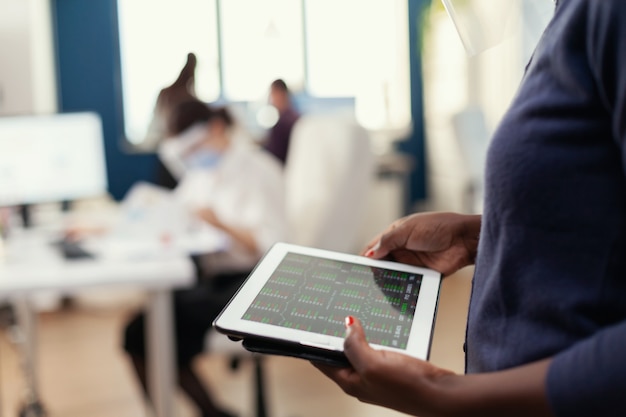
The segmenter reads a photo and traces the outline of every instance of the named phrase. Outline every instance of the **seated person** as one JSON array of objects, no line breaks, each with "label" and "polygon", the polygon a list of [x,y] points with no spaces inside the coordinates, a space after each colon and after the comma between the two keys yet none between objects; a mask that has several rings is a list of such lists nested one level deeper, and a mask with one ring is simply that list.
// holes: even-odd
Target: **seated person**
[{"label": "seated person", "polygon": [[[231,133],[232,119],[224,108],[212,111],[204,132],[204,138],[194,145],[193,153],[183,155],[188,164],[188,171],[174,191],[175,195],[191,210],[208,223],[222,230],[230,237],[231,243],[226,251],[202,256],[200,262],[203,273],[200,285],[194,288],[174,292],[174,308],[176,332],[176,347],[180,386],[200,410],[203,417],[216,416],[231,416],[215,403],[192,368],[192,360],[203,351],[205,336],[213,321],[242,283],[261,256],[275,242],[284,238],[285,224],[282,170],[278,162],[264,151],[234,139]],[[131,359],[142,386],[146,389],[145,343],[144,336],[144,313],[138,313],[127,325],[124,336],[124,347]]]},{"label": "seated person", "polygon": [[276,157],[283,164],[285,164],[288,152],[291,132],[300,115],[293,106],[291,99],[289,90],[285,82],[280,78],[271,83],[269,99],[270,104],[278,110],[279,118],[277,122],[270,130],[269,135],[264,145],[265,149]]}]

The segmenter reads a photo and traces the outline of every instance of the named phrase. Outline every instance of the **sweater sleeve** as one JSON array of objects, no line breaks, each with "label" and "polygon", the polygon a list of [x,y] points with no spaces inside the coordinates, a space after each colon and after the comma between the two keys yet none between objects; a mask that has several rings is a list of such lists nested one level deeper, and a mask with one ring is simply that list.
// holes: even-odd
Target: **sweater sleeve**
[{"label": "sweater sleeve", "polygon": [[547,383],[549,400],[556,415],[560,417],[616,416],[623,416],[626,409],[626,397],[624,396],[626,384],[626,356],[623,351],[626,344],[626,321],[603,330],[592,337],[576,345],[555,357],[548,372]]},{"label": "sweater sleeve", "polygon": [[[602,330],[586,340],[555,356],[548,373],[547,386],[549,400],[557,416],[561,417],[614,416],[623,416],[626,412],[626,355],[623,350],[626,345],[626,320]],[[599,94],[611,118],[613,136],[621,152],[623,168],[626,176],[626,0],[582,0],[588,3],[587,47],[590,65]]]}]

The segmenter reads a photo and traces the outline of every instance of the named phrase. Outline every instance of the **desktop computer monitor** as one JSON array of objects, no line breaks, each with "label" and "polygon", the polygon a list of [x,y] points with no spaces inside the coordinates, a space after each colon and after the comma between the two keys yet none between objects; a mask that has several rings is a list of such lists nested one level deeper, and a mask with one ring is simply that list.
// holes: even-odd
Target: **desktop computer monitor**
[{"label": "desktop computer monitor", "polygon": [[0,117],[0,206],[10,206],[74,200],[104,195],[107,191],[107,179],[101,118],[95,113],[69,113],[62,114],[30,116]]}]

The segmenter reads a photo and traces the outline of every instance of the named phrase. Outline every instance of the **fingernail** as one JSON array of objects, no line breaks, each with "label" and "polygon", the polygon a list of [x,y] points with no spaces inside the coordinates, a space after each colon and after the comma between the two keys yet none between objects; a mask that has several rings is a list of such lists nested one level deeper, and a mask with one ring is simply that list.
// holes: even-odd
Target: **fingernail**
[{"label": "fingernail", "polygon": [[346,328],[348,328],[354,324],[354,317],[352,316],[347,316],[345,319],[345,324]]},{"label": "fingernail", "polygon": [[372,257],[377,250],[380,249],[381,243],[380,239],[365,255],[367,257]]}]

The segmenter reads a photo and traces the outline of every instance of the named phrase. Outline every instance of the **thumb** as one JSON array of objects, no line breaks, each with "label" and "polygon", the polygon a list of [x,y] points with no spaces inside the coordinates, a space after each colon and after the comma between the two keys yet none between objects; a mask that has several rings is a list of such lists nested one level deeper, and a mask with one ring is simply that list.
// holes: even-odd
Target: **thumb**
[{"label": "thumb", "polygon": [[364,256],[371,258],[378,259],[380,258],[379,254],[381,245],[381,241],[379,237],[378,240],[370,247],[365,251]]},{"label": "thumb", "polygon": [[375,245],[371,247],[371,249],[364,256],[375,259],[382,259],[386,257],[386,256],[396,248],[390,244],[391,242],[388,235],[384,233],[380,238]]},{"label": "thumb", "polygon": [[407,242],[413,232],[413,227],[409,224],[403,221],[395,223],[386,231],[381,235],[378,241],[365,256],[376,259],[383,259],[393,252],[400,249],[407,249]]},{"label": "thumb", "polygon": [[345,319],[346,329],[346,337],[344,343],[344,353],[352,366],[358,373],[362,370],[375,359],[375,352],[368,344],[361,322],[350,315]]}]

